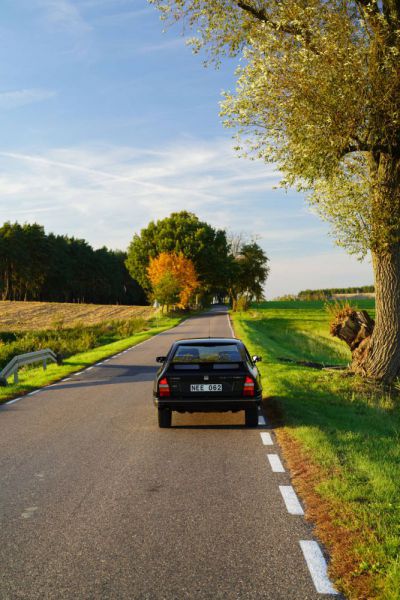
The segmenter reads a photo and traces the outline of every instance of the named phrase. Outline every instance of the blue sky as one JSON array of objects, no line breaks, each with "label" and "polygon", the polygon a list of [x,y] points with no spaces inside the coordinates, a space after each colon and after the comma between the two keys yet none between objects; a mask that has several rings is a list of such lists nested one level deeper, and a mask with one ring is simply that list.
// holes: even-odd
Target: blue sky
[{"label": "blue sky", "polygon": [[221,90],[234,88],[234,61],[226,61],[218,71],[202,68],[202,57],[194,56],[184,43],[179,26],[163,34],[157,11],[144,0],[3,0],[0,30],[1,71],[0,84],[0,221],[39,222],[49,231],[85,238],[95,247],[103,246],[125,249],[133,235],[150,221],[183,209],[192,211],[215,226],[256,236],[271,260],[271,275],[265,291],[269,298],[307,288],[369,284],[373,281],[369,262],[360,263],[337,248],[329,237],[327,226],[309,212],[300,194],[274,189],[280,177],[271,166],[238,158],[232,149],[232,132],[223,128],[218,115]]}]

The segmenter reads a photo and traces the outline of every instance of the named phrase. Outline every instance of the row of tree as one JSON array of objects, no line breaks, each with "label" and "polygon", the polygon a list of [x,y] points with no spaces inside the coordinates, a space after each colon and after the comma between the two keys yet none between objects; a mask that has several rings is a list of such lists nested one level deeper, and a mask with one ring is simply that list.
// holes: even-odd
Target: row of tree
[{"label": "row of tree", "polygon": [[84,240],[66,236],[47,235],[41,225],[11,223],[7,222],[0,229],[0,299],[5,300],[32,300],[66,302],[83,302],[107,304],[146,304],[146,296],[142,288],[130,275],[125,265],[126,253],[109,250],[105,247],[95,250]]},{"label": "row of tree", "polygon": [[332,298],[332,296],[339,294],[369,294],[374,293],[375,289],[373,285],[366,285],[366,286],[338,288],[330,288],[309,290],[303,290],[298,293],[296,299],[301,300],[323,300]]},{"label": "row of tree", "polygon": [[85,240],[45,233],[44,228],[37,224],[5,223],[0,229],[0,299],[5,300],[30,300],[68,302],[83,302],[107,304],[142,304],[155,300],[164,306],[177,305],[184,309],[191,305],[205,305],[217,296],[221,300],[229,298],[234,308],[239,304],[245,307],[251,300],[260,300],[269,270],[265,253],[256,242],[243,240],[240,236],[228,239],[226,232],[199,220],[196,215],[183,211],[151,223],[133,238],[127,253],[102,248],[95,251]]},{"label": "row of tree", "polygon": [[162,305],[178,304],[184,308],[194,301],[197,305],[206,304],[214,298],[218,298],[222,301],[228,297],[234,309],[238,307],[245,308],[252,300],[261,300],[263,296],[263,288],[269,272],[268,259],[262,248],[253,240],[246,240],[241,236],[233,236],[229,238],[224,230],[216,229],[193,214],[182,210],[166,218],[150,224],[134,237],[129,247],[126,264],[131,274],[149,294]]}]

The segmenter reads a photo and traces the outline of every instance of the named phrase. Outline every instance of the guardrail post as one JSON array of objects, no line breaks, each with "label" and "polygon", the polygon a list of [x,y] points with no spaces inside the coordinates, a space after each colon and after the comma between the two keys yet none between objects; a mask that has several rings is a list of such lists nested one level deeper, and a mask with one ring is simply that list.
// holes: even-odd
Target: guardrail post
[{"label": "guardrail post", "polygon": [[13,375],[14,375],[14,384],[18,384],[19,380],[18,371],[19,367],[30,364],[41,362],[44,370],[47,370],[47,361],[59,362],[54,352],[49,349],[44,349],[39,351],[22,354],[14,357],[0,372],[0,385],[7,386],[7,379]]}]

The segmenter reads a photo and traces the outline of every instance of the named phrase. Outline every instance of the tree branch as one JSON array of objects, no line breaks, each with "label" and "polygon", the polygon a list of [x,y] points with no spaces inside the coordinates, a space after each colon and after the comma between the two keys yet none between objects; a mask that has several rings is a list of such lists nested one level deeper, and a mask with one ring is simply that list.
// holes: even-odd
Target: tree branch
[{"label": "tree branch", "polygon": [[339,157],[342,157],[348,154],[355,152],[363,152],[386,153],[392,154],[398,152],[398,150],[383,144],[370,144],[366,142],[361,141],[357,141],[357,142],[349,144],[343,148],[339,154]]},{"label": "tree branch", "polygon": [[317,51],[312,47],[311,36],[310,32],[290,23],[276,23],[270,19],[264,9],[258,9],[243,0],[237,0],[238,7],[252,15],[256,19],[265,23],[274,31],[283,32],[293,36],[298,36],[302,37],[307,47],[312,50]]},{"label": "tree branch", "polygon": [[375,33],[382,33],[382,19],[383,13],[381,13],[377,0],[356,0],[359,11],[367,26],[369,25]]}]

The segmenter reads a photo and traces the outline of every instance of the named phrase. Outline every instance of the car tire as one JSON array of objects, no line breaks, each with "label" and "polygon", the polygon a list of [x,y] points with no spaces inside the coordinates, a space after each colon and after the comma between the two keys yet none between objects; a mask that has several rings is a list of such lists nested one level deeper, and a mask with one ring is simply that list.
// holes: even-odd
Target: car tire
[{"label": "car tire", "polygon": [[258,411],[257,407],[253,407],[251,408],[247,408],[245,411],[245,423],[247,427],[256,427],[258,424]]},{"label": "car tire", "polygon": [[160,428],[167,428],[171,426],[172,415],[172,411],[169,409],[160,409],[159,407],[158,412],[158,423]]}]

